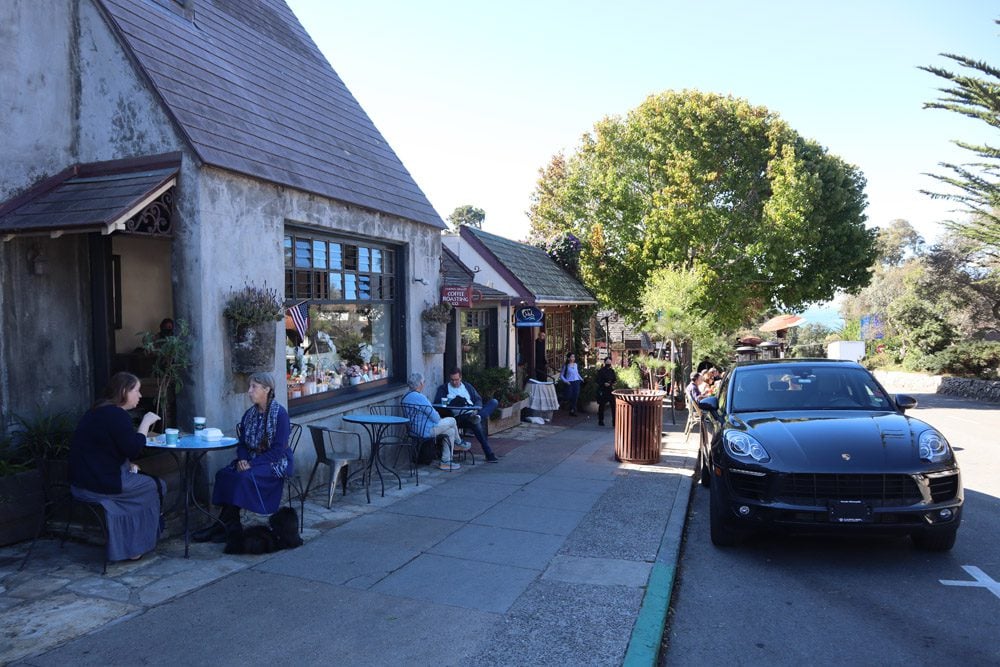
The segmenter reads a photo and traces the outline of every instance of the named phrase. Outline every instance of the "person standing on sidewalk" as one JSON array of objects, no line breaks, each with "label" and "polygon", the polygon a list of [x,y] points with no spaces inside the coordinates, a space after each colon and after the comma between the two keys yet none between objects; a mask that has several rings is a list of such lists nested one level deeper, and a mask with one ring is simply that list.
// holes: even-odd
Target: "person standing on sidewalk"
[{"label": "person standing on sidewalk", "polygon": [[543,330],[539,332],[535,342],[534,353],[535,375],[535,379],[540,382],[549,382],[548,369],[546,358],[546,332]]},{"label": "person standing on sidewalk", "polygon": [[614,426],[615,417],[614,398],[612,393],[617,380],[617,376],[612,364],[612,358],[609,356],[604,359],[603,364],[596,377],[598,389],[597,388],[598,410],[598,425],[603,426],[605,409],[608,404],[612,404],[611,420]]},{"label": "person standing on sidewalk", "polygon": [[578,370],[574,352],[571,352],[566,355],[565,363],[560,374],[560,379],[568,385],[567,396],[567,401],[569,406],[570,416],[576,416],[577,404],[583,379]]},{"label": "person standing on sidewalk", "polygon": [[456,421],[453,417],[441,417],[434,409],[431,403],[422,393],[425,383],[422,373],[414,373],[409,376],[407,383],[410,391],[401,398],[404,413],[410,420],[410,429],[414,431],[415,435],[423,439],[436,438],[443,435],[444,439],[439,469],[451,472],[461,469],[461,465],[452,461],[453,448],[467,451],[470,447],[469,443],[461,441]]},{"label": "person standing on sidewalk", "polygon": [[433,403],[440,405],[450,404],[457,399],[465,400],[461,405],[478,406],[478,412],[458,414],[455,418],[459,426],[471,429],[481,446],[487,462],[498,463],[498,458],[490,447],[484,425],[498,406],[498,401],[492,398],[485,402],[473,385],[463,380],[461,368],[456,367],[449,373],[449,382],[438,386]]}]

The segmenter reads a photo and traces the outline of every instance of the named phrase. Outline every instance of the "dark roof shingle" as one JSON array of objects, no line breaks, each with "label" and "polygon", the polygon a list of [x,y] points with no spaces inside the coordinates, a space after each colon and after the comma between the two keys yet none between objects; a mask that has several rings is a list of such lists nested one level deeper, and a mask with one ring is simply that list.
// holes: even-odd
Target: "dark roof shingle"
[{"label": "dark roof shingle", "polygon": [[99,0],[199,158],[208,164],[441,228],[446,226],[387,142],[327,61],[283,0],[198,0],[193,22],[153,2],[130,0]]},{"label": "dark roof shingle", "polygon": [[484,247],[529,291],[536,301],[547,302],[560,302],[593,304],[597,301],[593,296],[581,283],[562,268],[542,249],[463,225],[461,233],[470,235]]}]

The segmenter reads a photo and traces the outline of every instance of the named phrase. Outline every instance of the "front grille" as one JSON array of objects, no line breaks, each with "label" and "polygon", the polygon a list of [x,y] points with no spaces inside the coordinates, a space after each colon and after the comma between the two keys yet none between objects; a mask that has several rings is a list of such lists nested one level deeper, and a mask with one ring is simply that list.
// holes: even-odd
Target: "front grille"
[{"label": "front grille", "polygon": [[936,503],[948,501],[956,497],[958,493],[959,481],[959,475],[958,477],[958,473],[938,476],[928,475],[928,482],[932,499]]},{"label": "front grille", "polygon": [[911,476],[903,474],[825,474],[793,473],[776,476],[774,495],[775,500],[792,504],[822,505],[829,500],[862,500],[881,501],[882,506],[903,506],[922,502],[922,497],[919,487]]},{"label": "front grille", "polygon": [[768,484],[768,474],[753,474],[735,469],[730,469],[730,473],[729,478],[735,495],[740,497],[764,501]]}]

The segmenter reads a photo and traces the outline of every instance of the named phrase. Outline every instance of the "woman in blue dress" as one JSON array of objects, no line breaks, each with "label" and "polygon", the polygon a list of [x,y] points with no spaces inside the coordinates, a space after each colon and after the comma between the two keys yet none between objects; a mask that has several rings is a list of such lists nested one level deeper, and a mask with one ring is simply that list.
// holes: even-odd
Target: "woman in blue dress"
[{"label": "woman in blue dress", "polygon": [[142,453],[150,427],[161,418],[150,411],[144,415],[137,430],[128,411],[136,407],[141,397],[139,379],[130,373],[122,372],[113,376],[109,382],[104,398],[81,417],[71,442],[69,456],[69,475],[72,495],[82,501],[100,504],[104,508],[108,534],[107,555],[108,561],[134,560],[155,548],[160,531],[161,498],[166,489],[162,481],[139,473],[139,467],[130,461]]},{"label": "woman in blue dress", "polygon": [[236,459],[216,473],[212,503],[220,507],[219,521],[194,534],[195,541],[225,541],[227,526],[240,523],[240,508],[259,514],[271,515],[280,507],[286,476],[292,474],[292,454],[289,445],[290,422],[287,410],[275,400],[275,383],[271,373],[259,372],[251,375],[248,393],[253,405],[241,418]]}]

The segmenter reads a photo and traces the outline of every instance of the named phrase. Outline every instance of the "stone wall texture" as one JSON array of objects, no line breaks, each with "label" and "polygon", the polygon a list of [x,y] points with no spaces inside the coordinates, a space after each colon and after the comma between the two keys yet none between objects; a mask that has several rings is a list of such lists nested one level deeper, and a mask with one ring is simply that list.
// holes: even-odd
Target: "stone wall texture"
[{"label": "stone wall texture", "polygon": [[894,371],[875,371],[875,375],[884,386],[892,393],[935,393],[1000,404],[1000,381],[995,381]]}]

